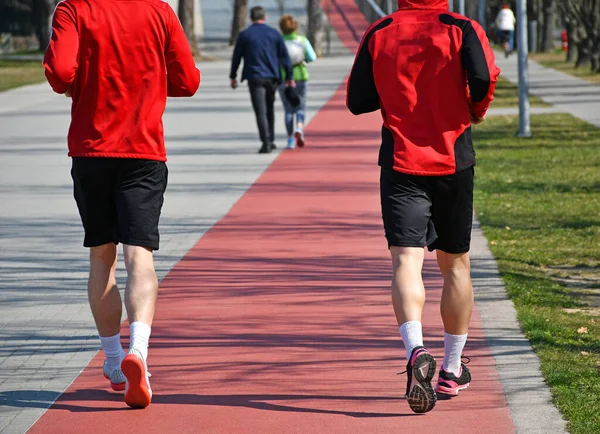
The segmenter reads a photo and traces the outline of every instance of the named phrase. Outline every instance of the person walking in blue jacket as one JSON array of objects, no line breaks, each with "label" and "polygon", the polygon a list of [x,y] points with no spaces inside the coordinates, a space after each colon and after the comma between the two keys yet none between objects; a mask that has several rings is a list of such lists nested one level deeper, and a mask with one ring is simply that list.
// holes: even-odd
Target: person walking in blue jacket
[{"label": "person walking in blue jacket", "polygon": [[[242,58],[244,62],[241,82],[247,79],[253,108],[255,113],[260,137],[262,145],[258,153],[269,153],[276,148],[274,141],[274,126],[275,122],[274,109],[275,95],[279,84],[285,81],[286,86],[295,86],[291,61],[282,36],[278,31],[266,25],[266,12],[262,6],[252,7],[250,14],[252,25],[239,34],[233,54],[230,77],[232,90],[238,88],[237,74]],[[281,68],[283,68],[286,80],[282,78]]]}]

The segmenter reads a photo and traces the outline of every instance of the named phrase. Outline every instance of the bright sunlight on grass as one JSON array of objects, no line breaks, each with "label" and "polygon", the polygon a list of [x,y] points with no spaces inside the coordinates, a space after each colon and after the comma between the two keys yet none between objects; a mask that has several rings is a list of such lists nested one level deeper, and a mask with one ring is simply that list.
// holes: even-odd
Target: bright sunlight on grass
[{"label": "bright sunlight on grass", "polygon": [[17,87],[42,82],[44,81],[44,70],[41,61],[2,60],[0,60],[0,91],[3,91]]}]

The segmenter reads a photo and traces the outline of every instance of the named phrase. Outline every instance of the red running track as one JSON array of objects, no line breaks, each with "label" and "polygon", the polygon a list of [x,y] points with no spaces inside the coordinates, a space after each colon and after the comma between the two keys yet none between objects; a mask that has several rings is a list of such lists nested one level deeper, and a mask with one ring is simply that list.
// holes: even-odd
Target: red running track
[{"label": "red running track", "polygon": [[[474,315],[466,354],[472,357],[473,386],[453,400],[443,401],[428,415],[413,415],[403,398],[406,377],[395,375],[404,369],[404,352],[392,311],[388,289],[391,269],[379,211],[377,154],[381,119],[376,115],[355,118],[345,110],[345,92],[342,87],[307,127],[308,148],[282,154],[231,210],[195,246],[162,281],[149,358],[154,394],[153,404],[146,410],[129,410],[122,401],[122,394],[110,392],[101,371],[103,356],[99,354],[29,432],[34,433],[416,433],[511,433],[515,430],[477,311]],[[427,345],[441,360],[443,328],[437,311],[442,287],[433,256],[429,255],[423,270],[428,290],[424,327]],[[350,0],[336,0],[348,8]]]}]

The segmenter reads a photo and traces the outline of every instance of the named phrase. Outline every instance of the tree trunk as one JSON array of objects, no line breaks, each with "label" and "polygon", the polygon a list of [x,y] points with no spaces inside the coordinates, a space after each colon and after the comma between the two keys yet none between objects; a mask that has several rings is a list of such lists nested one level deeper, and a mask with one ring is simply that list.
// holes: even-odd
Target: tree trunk
[{"label": "tree trunk", "polygon": [[234,45],[240,32],[246,25],[246,19],[248,12],[247,0],[234,0],[232,23],[231,34],[229,44]]},{"label": "tree trunk", "polygon": [[600,53],[595,53],[591,55],[590,56],[590,61],[591,71],[594,72],[598,72],[600,69]]},{"label": "tree trunk", "polygon": [[278,10],[279,8],[279,14],[280,16],[284,15],[285,11],[285,0],[277,0]]},{"label": "tree trunk", "polygon": [[317,55],[321,57],[323,53],[324,20],[324,14],[322,10],[320,0],[307,0],[307,12],[308,20],[307,37],[314,48]]},{"label": "tree trunk", "polygon": [[476,20],[478,17],[477,13],[478,9],[478,3],[479,2],[471,0],[473,1],[466,1],[466,8],[465,6],[466,12],[466,16],[471,19]]},{"label": "tree trunk", "polygon": [[590,61],[591,63],[591,71],[594,72],[600,72],[600,44],[597,43],[595,38],[594,37],[591,47]]},{"label": "tree trunk", "polygon": [[567,39],[568,45],[566,57],[566,62],[570,62],[574,61],[576,53],[576,41],[575,34],[576,30],[574,24],[570,18],[566,23]]},{"label": "tree trunk", "polygon": [[554,48],[555,36],[556,8],[556,0],[544,0],[544,26],[541,45],[541,51],[546,52],[550,51]]},{"label": "tree trunk", "polygon": [[192,53],[195,57],[199,56],[198,46],[195,35],[194,14],[194,0],[179,0],[178,7],[178,16],[180,21],[188,40]]},{"label": "tree trunk", "polygon": [[[596,27],[592,33],[591,38],[591,44],[590,46],[591,50],[592,68],[592,72],[600,72],[600,29]],[[600,5],[599,3],[598,12],[600,15]],[[599,19],[600,22],[600,16]]]},{"label": "tree trunk", "polygon": [[32,0],[32,20],[37,38],[39,43],[39,50],[45,50],[48,46],[50,41],[52,13],[54,9],[55,4],[53,0]]},{"label": "tree trunk", "polygon": [[577,46],[577,58],[575,64],[575,68],[579,68],[579,67],[588,65],[590,62],[590,54],[591,56],[590,49],[589,38],[586,37],[581,39]]}]

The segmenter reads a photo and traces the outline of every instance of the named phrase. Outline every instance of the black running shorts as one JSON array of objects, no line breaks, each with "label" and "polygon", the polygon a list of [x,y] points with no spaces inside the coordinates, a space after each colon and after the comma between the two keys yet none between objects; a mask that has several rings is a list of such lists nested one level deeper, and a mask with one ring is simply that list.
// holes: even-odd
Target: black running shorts
[{"label": "black running shorts", "polygon": [[71,174],[74,182],[74,194],[85,232],[84,247],[94,247],[110,243],[121,243],[134,246],[139,246],[159,250],[159,236],[158,225],[168,178],[168,171],[165,162],[140,159],[89,157],[91,158],[73,158]]},{"label": "black running shorts", "polygon": [[382,211],[386,237],[390,247],[428,247],[430,251],[439,250],[452,254],[467,253],[470,249],[473,213],[474,168],[472,167],[449,176],[420,176],[410,175],[382,168],[380,180]]}]

